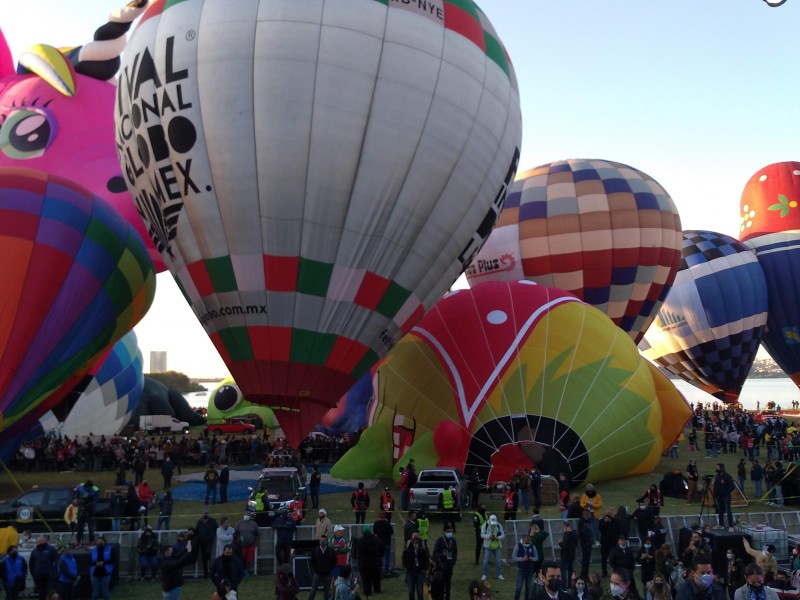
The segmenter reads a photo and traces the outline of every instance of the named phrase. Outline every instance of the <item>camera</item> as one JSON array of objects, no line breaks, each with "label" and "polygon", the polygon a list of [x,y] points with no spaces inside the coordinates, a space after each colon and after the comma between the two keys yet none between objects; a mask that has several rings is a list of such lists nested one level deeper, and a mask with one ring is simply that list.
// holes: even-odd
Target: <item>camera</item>
[{"label": "camera", "polygon": [[703,481],[707,484],[711,482],[713,478],[713,475],[706,475],[704,476],[703,477]]}]

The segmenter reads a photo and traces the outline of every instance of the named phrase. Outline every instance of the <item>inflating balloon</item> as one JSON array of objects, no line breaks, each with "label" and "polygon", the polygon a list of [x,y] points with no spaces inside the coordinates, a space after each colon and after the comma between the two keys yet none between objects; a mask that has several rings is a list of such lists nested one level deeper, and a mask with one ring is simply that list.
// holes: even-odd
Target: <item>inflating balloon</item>
[{"label": "inflating balloon", "polygon": [[417,3],[329,0],[313,3],[265,0],[232,4],[202,0],[178,2],[156,2],[144,13],[124,55],[116,115],[117,140],[127,182],[157,248],[248,400],[273,407],[289,441],[296,444],[364,373],[401,338],[464,270],[491,231],[517,167],[522,121],[515,74],[504,48],[485,15],[471,0],[441,3],[434,10]]},{"label": "inflating balloon", "polygon": [[42,44],[37,45],[22,53],[19,64],[18,74],[14,73],[9,54],[2,51],[5,41],[0,42],[0,105],[4,117],[0,131],[0,167],[21,167],[35,169],[69,179],[112,204],[136,229],[144,240],[159,271],[165,269],[162,259],[153,245],[123,180],[114,137],[114,108],[117,86],[107,80],[113,78],[120,64],[119,55],[124,46],[126,33],[131,23],[144,9],[144,2],[133,3],[114,12],[107,23],[97,30],[94,41],[76,48],[58,49]]},{"label": "inflating balloon", "polygon": [[268,407],[252,403],[247,400],[233,378],[225,378],[210,394],[207,409],[207,417],[209,424],[220,419],[235,417],[245,417],[258,423],[259,428],[264,427],[276,429],[280,426],[277,421],[273,410]]},{"label": "inflating balloon", "polygon": [[25,169],[0,169],[0,254],[7,258],[0,266],[3,311],[0,317],[0,440],[13,439],[61,400],[55,393],[72,378],[79,381],[97,361],[142,318],[151,305],[155,291],[155,271],[140,236],[110,205],[68,180]]},{"label": "inflating balloon", "polygon": [[[368,457],[375,472],[359,476],[385,477],[413,456],[418,466],[455,466],[470,472],[475,468],[485,481],[507,481],[517,468],[534,466],[554,476],[564,471],[574,484],[586,480],[597,481],[653,470],[663,451],[673,443],[691,413],[687,404],[663,375],[656,385],[651,369],[629,337],[597,309],[560,290],[524,281],[483,283],[470,290],[455,291],[441,300],[387,356],[374,377],[375,402],[370,408],[370,425],[359,442],[333,468],[334,477],[352,477]],[[380,447],[392,447],[391,454]]]},{"label": "inflating balloon", "polygon": [[339,401],[336,406],[328,411],[322,419],[320,424],[323,431],[333,435],[357,432],[367,425],[367,408],[373,396],[372,381],[372,374],[369,372],[363,376],[356,383]]},{"label": "inflating balloon", "polygon": [[800,292],[800,209],[797,204],[800,199],[800,162],[785,162],[770,165],[760,170],[750,178],[746,185],[741,198],[741,236],[746,245],[754,251],[764,272],[768,291],[768,317],[762,343],[772,357],[796,385],[800,386]]},{"label": "inflating balloon", "polygon": [[127,424],[141,397],[144,382],[143,369],[143,359],[135,333],[131,331],[115,344],[77,399],[72,409],[62,423],[51,413],[46,414],[41,420],[44,431],[58,430],[60,434],[72,438],[91,434],[111,436],[116,435]]},{"label": "inflating balloon", "polygon": [[669,290],[680,262],[681,226],[676,207],[667,192],[650,176],[624,164],[601,160],[570,159],[546,164],[520,174],[510,188],[506,205],[493,232],[465,274],[471,286],[487,281],[512,281],[525,279],[567,290],[603,311],[637,343],[650,325]]},{"label": "inflating balloon", "polygon": [[727,402],[736,402],[756,354],[767,319],[767,289],[763,271],[753,252],[743,244],[728,236],[708,231],[687,230],[683,234],[682,264],[671,291],[653,324],[647,332],[640,346],[645,357],[703,390]]}]

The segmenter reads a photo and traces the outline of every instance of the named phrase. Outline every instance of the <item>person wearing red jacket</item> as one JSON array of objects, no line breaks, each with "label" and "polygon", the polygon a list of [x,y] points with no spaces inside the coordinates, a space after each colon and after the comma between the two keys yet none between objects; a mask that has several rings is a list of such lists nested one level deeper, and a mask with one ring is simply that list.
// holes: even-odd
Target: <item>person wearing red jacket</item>
[{"label": "person wearing red jacket", "polygon": [[384,488],[384,491],[380,498],[379,508],[384,514],[387,521],[391,522],[392,516],[395,509],[395,500],[390,491],[388,486]]}]

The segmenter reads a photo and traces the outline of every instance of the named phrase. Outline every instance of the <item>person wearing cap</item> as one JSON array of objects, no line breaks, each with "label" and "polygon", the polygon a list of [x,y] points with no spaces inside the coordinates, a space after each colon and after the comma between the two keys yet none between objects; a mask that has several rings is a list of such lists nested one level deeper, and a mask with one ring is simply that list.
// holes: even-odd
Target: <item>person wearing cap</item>
[{"label": "person wearing cap", "polygon": [[395,501],[388,486],[386,486],[380,498],[379,509],[384,512],[385,517],[387,521],[391,522],[393,514],[395,507]]},{"label": "person wearing cap", "polygon": [[332,573],[333,578],[337,577],[341,568],[349,563],[349,545],[344,535],[345,529],[342,525],[336,525],[334,528],[334,536],[331,542],[336,561],[336,564]]},{"label": "person wearing cap", "polygon": [[481,534],[484,541],[484,554],[482,580],[488,579],[488,573],[490,558],[494,557],[497,578],[501,580],[504,578],[502,574],[501,555],[502,541],[505,537],[505,533],[501,524],[499,523],[496,515],[492,514],[487,521],[483,525]]},{"label": "person wearing cap", "polygon": [[329,536],[322,534],[319,538],[319,545],[312,551],[309,564],[311,569],[312,575],[311,589],[307,600],[313,600],[318,588],[322,588],[324,600],[329,600],[332,580],[332,574],[336,566],[336,558],[329,542]]},{"label": "person wearing cap", "polygon": [[242,556],[242,560],[246,575],[251,572],[259,537],[259,529],[257,524],[251,517],[249,512],[244,514],[242,520],[236,523],[234,536],[238,534]]},{"label": "person wearing cap", "polygon": [[151,581],[156,581],[158,574],[158,554],[159,548],[158,539],[151,527],[146,525],[139,539],[137,546],[138,557],[140,569],[140,580],[145,582],[148,566],[151,571]]},{"label": "person wearing cap", "polygon": [[619,535],[617,545],[611,549],[608,559],[608,564],[612,570],[622,568],[624,568],[633,573],[635,566],[635,558],[629,544],[627,536],[624,533]]},{"label": "person wearing cap", "polygon": [[216,533],[218,526],[217,521],[212,517],[210,517],[208,510],[204,509],[201,517],[197,522],[195,527],[197,544],[203,568],[204,578],[208,580],[209,566],[209,562],[215,545]]},{"label": "person wearing cap", "polygon": [[94,543],[95,537],[95,512],[99,500],[100,492],[99,488],[93,484],[92,479],[87,479],[84,483],[79,485],[74,492],[74,498],[78,500],[78,517],[76,527],[77,534],[76,541],[79,546],[82,543],[84,526],[88,526],[89,541]]},{"label": "person wearing cap", "polygon": [[384,576],[390,575],[392,551],[391,543],[394,532],[393,525],[387,520],[383,511],[378,511],[378,518],[373,525],[373,533],[380,539],[384,546],[383,565]]},{"label": "person wearing cap", "polygon": [[325,508],[320,508],[318,518],[315,524],[315,538],[319,539],[323,535],[330,539],[333,534],[333,526],[331,520],[327,517],[327,512]]},{"label": "person wearing cap", "polygon": [[373,592],[377,594],[381,592],[381,570],[384,554],[384,544],[372,531],[372,526],[365,524],[362,527],[362,535],[358,542],[358,567],[363,583],[363,588],[366,595],[370,596]]}]

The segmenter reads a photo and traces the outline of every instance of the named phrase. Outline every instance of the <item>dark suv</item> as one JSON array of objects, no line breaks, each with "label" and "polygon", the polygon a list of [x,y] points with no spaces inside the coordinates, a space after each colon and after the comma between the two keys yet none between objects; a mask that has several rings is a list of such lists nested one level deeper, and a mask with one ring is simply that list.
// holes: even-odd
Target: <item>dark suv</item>
[{"label": "dark suv", "polygon": [[[64,514],[74,495],[74,488],[69,486],[41,486],[25,492],[13,500],[0,503],[0,527],[14,526],[20,531],[27,529],[34,531],[47,531],[44,518],[52,529],[58,531],[68,530],[68,526],[64,520]],[[109,501],[105,499],[100,499],[96,508],[95,517],[98,530],[110,526],[110,519]]]},{"label": "dark suv", "polygon": [[251,492],[247,502],[247,510],[252,512],[257,523],[261,526],[268,526],[279,511],[288,511],[290,504],[298,493],[305,506],[306,494],[306,488],[301,482],[298,472],[296,468],[265,468],[254,487],[248,488]]}]

